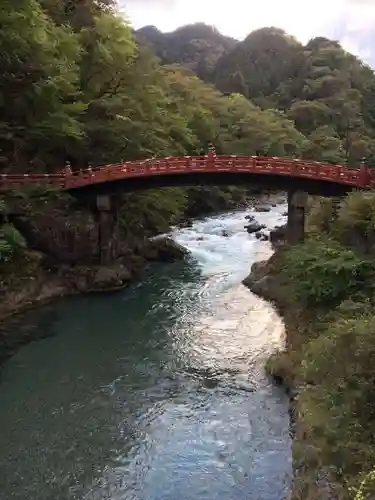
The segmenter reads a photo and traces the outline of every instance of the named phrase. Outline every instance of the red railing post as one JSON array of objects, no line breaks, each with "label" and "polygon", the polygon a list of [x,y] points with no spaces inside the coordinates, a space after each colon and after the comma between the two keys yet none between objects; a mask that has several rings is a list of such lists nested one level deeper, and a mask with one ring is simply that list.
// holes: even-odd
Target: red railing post
[{"label": "red railing post", "polygon": [[215,165],[216,153],[214,148],[211,144],[209,147],[209,149],[207,155],[207,161],[206,165],[208,168],[212,168],[216,166]]},{"label": "red railing post", "polygon": [[366,164],[365,164],[363,160],[360,165],[359,174],[359,181],[360,187],[369,187],[370,185],[370,173],[368,168]]}]

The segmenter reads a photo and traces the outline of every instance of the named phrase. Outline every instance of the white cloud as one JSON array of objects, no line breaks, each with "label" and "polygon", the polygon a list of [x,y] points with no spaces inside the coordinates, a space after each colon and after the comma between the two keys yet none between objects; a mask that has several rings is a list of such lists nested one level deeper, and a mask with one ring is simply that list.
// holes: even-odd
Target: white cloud
[{"label": "white cloud", "polygon": [[370,46],[371,33],[375,28],[375,0],[317,0],[310,2],[299,0],[232,0],[228,2],[213,0],[120,0],[121,5],[136,28],[151,24],[156,26],[163,31],[171,31],[182,25],[197,22],[203,22],[215,26],[224,34],[241,40],[250,32],[255,29],[266,26],[276,26],[282,28],[303,42],[316,35],[328,36],[340,39],[346,49],[367,57],[373,52]]}]

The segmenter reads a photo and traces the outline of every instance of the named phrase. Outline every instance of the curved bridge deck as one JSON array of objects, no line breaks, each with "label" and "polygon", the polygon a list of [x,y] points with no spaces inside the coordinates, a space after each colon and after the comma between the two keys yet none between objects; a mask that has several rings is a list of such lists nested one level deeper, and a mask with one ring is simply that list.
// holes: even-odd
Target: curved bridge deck
[{"label": "curved bridge deck", "polygon": [[56,174],[34,174],[14,175],[4,174],[0,175],[0,188],[13,188],[28,185],[39,184],[50,185],[64,190],[85,191],[92,189],[110,191],[118,185],[122,187],[151,186],[205,183],[204,179],[211,178],[211,185],[213,176],[219,180],[220,175],[225,183],[243,183],[245,178],[250,174],[253,179],[259,178],[264,182],[270,181],[270,185],[279,183],[281,188],[294,184],[308,191],[315,191],[324,190],[323,184],[340,187],[342,191],[348,191],[356,188],[369,189],[375,186],[375,172],[364,165],[354,168],[317,162],[285,158],[250,156],[218,156],[210,152],[207,156],[195,156],[156,158],[144,160],[129,161],[82,170],[72,173],[66,171]]}]

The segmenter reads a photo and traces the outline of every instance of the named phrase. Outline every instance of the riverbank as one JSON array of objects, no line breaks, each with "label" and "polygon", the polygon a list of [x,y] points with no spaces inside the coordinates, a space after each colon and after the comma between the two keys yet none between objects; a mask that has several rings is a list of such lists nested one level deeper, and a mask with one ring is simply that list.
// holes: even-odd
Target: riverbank
[{"label": "riverbank", "polygon": [[49,268],[43,265],[44,255],[35,251],[24,253],[21,258],[15,260],[2,275],[2,300],[0,304],[0,323],[12,315],[17,314],[37,305],[42,305],[53,299],[58,297],[88,293],[102,293],[114,291],[121,289],[141,278],[150,263],[155,262],[172,262],[184,258],[189,252],[168,237],[144,241],[142,256],[133,254],[132,258],[120,259],[111,265],[70,265],[62,263]]},{"label": "riverbank", "polygon": [[293,442],[293,462],[294,478],[290,500],[337,500],[343,498],[338,492],[341,488],[330,473],[329,469],[319,468],[319,449],[306,431],[303,409],[299,403],[300,396],[308,389],[299,375],[302,352],[305,340],[304,335],[311,327],[313,313],[297,306],[291,295],[291,291],[281,271],[285,255],[288,249],[286,247],[276,249],[275,253],[267,260],[256,263],[252,266],[251,274],[242,282],[256,295],[273,304],[280,315],[283,319],[285,327],[285,350],[279,351],[271,355],[266,364],[266,371],[278,385],[283,385],[290,399],[290,426]]},{"label": "riverbank", "polygon": [[[375,372],[373,368],[375,311],[374,300],[374,224],[370,215],[374,213],[375,196],[355,193],[340,203],[330,200],[312,200],[307,226],[307,238],[304,244],[291,248],[276,244],[276,253],[267,261],[254,264],[251,273],[243,282],[256,294],[273,303],[284,319],[286,331],[286,349],[272,356],[267,363],[267,370],[276,381],[284,384],[290,396],[293,439],[293,463],[295,476],[291,500],[347,500],[355,498],[370,498],[374,491],[371,475],[375,461],[373,438],[375,426],[372,405],[374,390]],[[361,491],[362,497],[354,497],[362,484]]]},{"label": "riverbank", "polygon": [[[44,255],[37,252],[27,252],[13,262],[2,275],[2,288],[0,307],[0,364],[17,350],[21,346],[41,337],[34,338],[35,331],[14,328],[17,323],[22,320],[22,314],[31,309],[43,306],[54,300],[64,297],[84,294],[117,292],[130,285],[144,276],[149,265],[153,262],[173,262],[184,258],[188,253],[185,249],[169,238],[165,237],[145,242],[142,255],[133,255],[133,259],[126,258],[126,264],[120,260],[112,265],[102,266],[98,265],[76,266],[61,264],[50,269],[43,265]],[[13,332],[18,330],[19,336]]]},{"label": "riverbank", "polygon": [[[0,307],[0,323],[7,317],[36,305],[45,303],[56,297],[84,293],[116,290],[139,279],[152,261],[167,262],[183,258],[187,252],[170,239],[154,239],[154,235],[167,233],[172,225],[183,222],[194,216],[199,189],[188,191],[179,189],[162,191],[149,191],[144,193],[124,195],[118,199],[118,216],[117,229],[111,242],[113,258],[112,265],[99,266],[99,240],[98,227],[94,212],[87,201],[79,201],[64,193],[44,188],[38,188],[2,193],[0,199],[0,292],[2,296]],[[208,213],[244,205],[249,197],[247,192],[229,188],[205,193],[205,206],[201,208]]]},{"label": "riverbank", "polygon": [[[55,299],[79,294],[116,292],[144,278],[150,265],[155,262],[172,262],[186,258],[188,251],[171,238],[163,236],[153,237],[154,234],[168,231],[172,223],[177,221],[180,227],[190,226],[194,205],[191,200],[186,217],[178,219],[163,212],[163,216],[151,221],[146,219],[151,214],[143,214],[138,223],[132,221],[131,214],[136,212],[137,206],[145,205],[145,198],[132,198],[122,209],[122,222],[119,234],[120,240],[116,242],[119,252],[114,264],[103,266],[97,264],[97,229],[93,215],[85,207],[79,206],[69,197],[53,192],[38,192],[34,199],[29,193],[25,195],[15,194],[11,202],[7,201],[13,215],[5,217],[3,227],[9,228],[14,249],[14,241],[22,243],[9,261],[0,265],[1,288],[0,317],[0,361],[9,357],[19,346],[34,340],[29,332],[21,331],[21,335],[9,334],[9,324],[17,323],[25,311],[48,303]],[[220,198],[215,190],[211,199],[206,193],[206,211],[214,210],[219,211],[234,205],[258,205],[268,201],[270,206],[267,211],[281,199],[279,195],[268,200],[268,196],[259,196],[255,199],[249,195],[245,199]],[[27,210],[30,215],[22,215]],[[17,204],[11,203],[15,199]]]},{"label": "riverbank", "polygon": [[[175,190],[175,202],[166,206],[162,202],[169,199],[163,196],[163,191],[147,192],[137,195],[127,195],[120,201],[118,230],[112,244],[116,249],[113,264],[104,266],[98,264],[98,229],[94,214],[88,205],[82,204],[68,195],[43,188],[35,190],[28,190],[2,194],[0,201],[0,323],[10,316],[61,296],[117,290],[141,278],[151,262],[171,262],[186,257],[186,250],[169,238],[153,237],[159,234],[167,233],[173,225],[190,227],[199,207],[201,215],[254,205],[254,195],[234,188],[204,190],[200,192],[199,188],[191,188],[187,194],[182,190]],[[201,199],[204,192],[204,205]]]}]

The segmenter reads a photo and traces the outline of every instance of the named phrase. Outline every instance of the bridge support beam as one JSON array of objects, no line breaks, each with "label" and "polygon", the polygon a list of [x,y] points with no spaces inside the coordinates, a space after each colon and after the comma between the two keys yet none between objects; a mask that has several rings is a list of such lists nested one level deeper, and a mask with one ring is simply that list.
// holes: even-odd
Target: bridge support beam
[{"label": "bridge support beam", "polygon": [[290,190],[288,193],[288,209],[287,232],[287,240],[288,244],[292,245],[300,243],[304,241],[305,231],[305,211],[307,203],[307,193],[300,191],[294,190]]},{"label": "bridge support beam", "polygon": [[118,241],[118,212],[117,199],[112,195],[105,194],[96,196],[96,207],[98,230],[98,255],[100,264],[106,265],[111,263],[116,258]]}]

